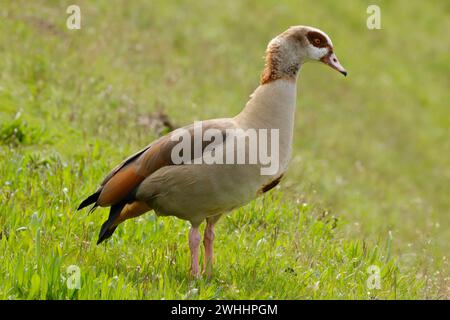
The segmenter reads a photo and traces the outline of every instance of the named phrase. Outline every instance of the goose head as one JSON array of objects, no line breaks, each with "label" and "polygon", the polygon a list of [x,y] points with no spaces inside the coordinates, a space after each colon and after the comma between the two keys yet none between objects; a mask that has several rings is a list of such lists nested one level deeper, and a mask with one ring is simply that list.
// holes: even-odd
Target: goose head
[{"label": "goose head", "polygon": [[267,48],[266,55],[266,66],[261,81],[262,84],[281,78],[296,78],[298,71],[303,63],[310,61],[317,61],[325,64],[337,71],[346,76],[347,72],[340,63],[334,51],[334,47],[330,38],[326,33],[316,28],[307,26],[293,26],[270,41]]}]

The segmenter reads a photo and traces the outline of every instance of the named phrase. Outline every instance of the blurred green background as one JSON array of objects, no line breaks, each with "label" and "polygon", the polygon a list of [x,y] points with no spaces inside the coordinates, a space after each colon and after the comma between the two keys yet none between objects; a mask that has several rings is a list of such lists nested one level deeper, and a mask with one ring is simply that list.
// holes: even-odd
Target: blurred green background
[{"label": "blurred green background", "polygon": [[[450,66],[450,1],[99,1],[75,1],[81,7],[81,30],[66,29],[67,8],[73,1],[2,1],[0,9],[0,251],[4,261],[0,267],[0,298],[407,298],[449,298],[450,190],[449,98]],[[322,29],[332,38],[337,56],[349,72],[347,79],[320,64],[306,64],[301,71],[298,86],[294,157],[282,186],[220,222],[217,233],[217,274],[215,280],[190,282],[185,274],[188,264],[187,223],[171,218],[154,219],[153,213],[126,223],[106,246],[95,247],[96,235],[107,210],[98,210],[92,215],[74,212],[76,205],[98,185],[104,175],[121,160],[168,130],[160,119],[166,117],[176,125],[188,125],[195,120],[233,116],[239,112],[257,85],[263,66],[263,55],[268,41],[291,25],[310,25]],[[82,271],[82,289],[69,291],[64,285],[64,269],[70,264],[78,264]],[[376,291],[366,289],[366,267],[376,262],[383,269],[383,287]],[[381,7],[381,31],[366,28],[367,6],[374,3]]]}]

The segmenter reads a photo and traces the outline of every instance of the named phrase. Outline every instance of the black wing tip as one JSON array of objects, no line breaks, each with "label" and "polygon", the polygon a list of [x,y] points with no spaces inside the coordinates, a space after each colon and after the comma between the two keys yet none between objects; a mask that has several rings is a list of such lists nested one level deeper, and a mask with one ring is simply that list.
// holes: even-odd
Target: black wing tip
[{"label": "black wing tip", "polygon": [[109,228],[109,224],[107,220],[102,226],[101,230],[99,234],[99,237],[97,241],[97,245],[101,244],[104,241],[110,238],[114,232],[117,227],[118,226],[115,226],[111,228]]},{"label": "black wing tip", "polygon": [[117,225],[113,226],[113,224],[117,217],[120,213],[126,203],[127,202],[123,201],[110,207],[110,213],[108,219],[102,224],[99,235],[98,239],[97,244],[98,245],[104,241],[112,236],[117,227]]},{"label": "black wing tip", "polygon": [[78,207],[76,210],[78,211],[82,209],[87,206],[89,205],[87,204],[86,203],[85,205],[84,200]]},{"label": "black wing tip", "polygon": [[90,214],[95,211],[95,210],[98,206],[98,204],[94,204],[90,209],[88,213],[89,214]]},{"label": "black wing tip", "polygon": [[106,237],[100,237],[99,235],[99,237],[96,244],[99,245],[107,239]]},{"label": "black wing tip", "polygon": [[[99,195],[100,195],[100,191],[97,191],[84,200],[82,202],[78,207],[77,210],[78,211],[94,203],[95,204],[98,199]],[[96,209],[94,208],[98,205],[94,205],[94,207],[90,210]]]}]

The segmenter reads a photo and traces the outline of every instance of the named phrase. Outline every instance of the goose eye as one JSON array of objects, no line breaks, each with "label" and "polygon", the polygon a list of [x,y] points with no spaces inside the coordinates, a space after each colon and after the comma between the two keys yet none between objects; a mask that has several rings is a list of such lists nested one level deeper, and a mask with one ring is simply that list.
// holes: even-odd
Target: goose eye
[{"label": "goose eye", "polygon": [[322,41],[318,38],[315,38],[314,41],[315,44],[319,45],[321,42]]}]

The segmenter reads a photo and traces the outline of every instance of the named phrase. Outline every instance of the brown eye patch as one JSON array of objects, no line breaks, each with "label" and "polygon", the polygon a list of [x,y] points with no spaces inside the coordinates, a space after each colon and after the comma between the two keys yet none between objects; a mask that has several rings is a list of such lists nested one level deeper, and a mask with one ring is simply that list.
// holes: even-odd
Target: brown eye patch
[{"label": "brown eye patch", "polygon": [[309,42],[314,46],[319,48],[328,47],[329,45],[326,38],[320,33],[315,31],[311,31],[306,34],[306,35]]}]

